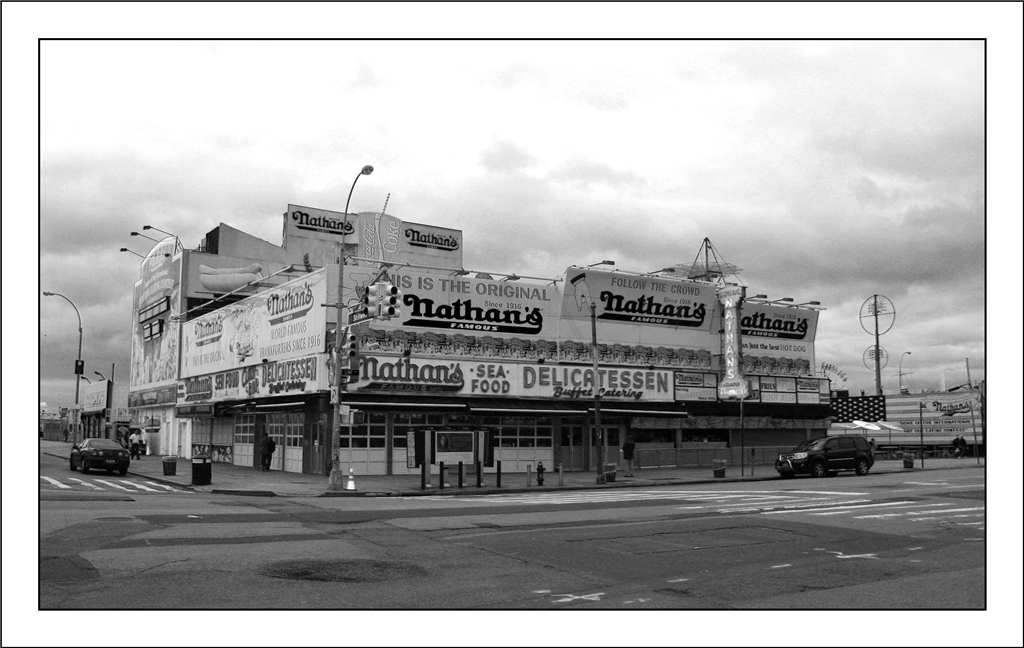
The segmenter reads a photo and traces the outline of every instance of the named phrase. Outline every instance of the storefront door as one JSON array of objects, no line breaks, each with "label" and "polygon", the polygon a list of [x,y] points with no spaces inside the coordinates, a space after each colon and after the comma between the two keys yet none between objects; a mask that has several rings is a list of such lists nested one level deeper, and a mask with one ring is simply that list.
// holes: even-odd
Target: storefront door
[{"label": "storefront door", "polygon": [[561,435],[561,461],[564,471],[580,471],[588,469],[584,462],[585,442],[585,427],[581,425],[563,425]]}]

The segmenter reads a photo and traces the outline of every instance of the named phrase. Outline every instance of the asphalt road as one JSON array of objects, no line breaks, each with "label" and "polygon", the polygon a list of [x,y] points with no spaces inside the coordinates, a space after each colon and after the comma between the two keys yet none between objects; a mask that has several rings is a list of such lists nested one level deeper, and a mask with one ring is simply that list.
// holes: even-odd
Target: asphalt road
[{"label": "asphalt road", "polygon": [[744,483],[548,493],[397,498],[268,498],[216,495],[162,487],[139,478],[72,473],[61,459],[40,459],[40,609],[48,609],[512,609],[746,609],[968,610],[985,608],[985,486],[983,469]]}]

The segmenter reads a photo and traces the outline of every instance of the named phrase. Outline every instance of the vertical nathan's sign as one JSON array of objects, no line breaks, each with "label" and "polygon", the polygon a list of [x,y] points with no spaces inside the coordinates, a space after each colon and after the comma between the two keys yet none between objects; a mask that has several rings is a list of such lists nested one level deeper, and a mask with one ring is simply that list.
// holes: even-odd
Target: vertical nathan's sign
[{"label": "vertical nathan's sign", "polygon": [[718,389],[719,397],[724,399],[733,398],[743,399],[747,397],[749,392],[748,383],[742,372],[741,344],[739,322],[739,307],[745,296],[745,286],[727,286],[719,289],[718,298],[723,308],[723,346],[724,370],[723,379],[719,382]]}]

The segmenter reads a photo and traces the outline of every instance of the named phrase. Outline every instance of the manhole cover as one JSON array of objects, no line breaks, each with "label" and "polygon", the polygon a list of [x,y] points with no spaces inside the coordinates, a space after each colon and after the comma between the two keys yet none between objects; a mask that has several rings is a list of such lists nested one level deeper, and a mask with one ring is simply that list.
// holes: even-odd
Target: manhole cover
[{"label": "manhole cover", "polygon": [[366,560],[340,561],[320,560],[291,560],[272,563],[261,570],[263,575],[275,578],[297,580],[332,582],[358,582],[362,583],[379,582],[423,576],[427,574],[426,570],[412,563]]}]

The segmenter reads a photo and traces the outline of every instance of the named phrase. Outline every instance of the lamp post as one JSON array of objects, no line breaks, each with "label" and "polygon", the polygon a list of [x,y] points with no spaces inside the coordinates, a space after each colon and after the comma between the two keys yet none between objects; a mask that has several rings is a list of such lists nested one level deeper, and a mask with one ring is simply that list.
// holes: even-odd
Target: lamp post
[{"label": "lamp post", "polygon": [[[597,329],[596,302],[591,294],[587,294],[590,303],[592,330],[592,349],[593,393],[594,398],[596,445],[598,482],[602,482],[604,475],[604,460],[608,453],[607,442],[607,437],[604,433],[601,422],[600,395],[599,351],[597,337]],[[599,265],[615,265],[615,261],[606,259],[587,266],[588,269]],[[589,448],[587,455],[589,459]]]},{"label": "lamp post", "polygon": [[902,353],[898,365],[898,392],[903,394],[902,377],[903,376],[902,369],[902,364],[903,356],[911,354],[910,350]]},{"label": "lamp post", "polygon": [[139,236],[150,240],[155,242],[159,242],[159,240],[148,236],[139,232],[135,231],[130,232],[131,237],[132,236]]},{"label": "lamp post", "polygon": [[133,251],[128,248],[124,247],[122,247],[121,249],[120,247],[120,252],[128,252],[137,256],[143,259],[147,259],[146,258],[145,256]]},{"label": "lamp post", "polygon": [[598,351],[596,317],[596,302],[591,299],[590,307],[591,311],[592,334],[593,391],[595,415],[595,420],[597,464],[597,472],[599,476],[599,483],[604,473],[603,461],[604,455],[602,451],[604,440],[601,424],[600,395],[600,379],[598,361]]},{"label": "lamp post", "polygon": [[[343,237],[340,243],[338,280],[337,285],[337,318],[335,340],[335,379],[337,395],[332,440],[332,464],[328,486],[329,490],[343,490],[345,476],[340,467],[340,437],[343,407],[342,396],[342,388],[348,378],[342,375],[342,358],[340,346],[343,326],[347,325],[349,319],[347,315],[343,297],[345,254],[345,242]],[[353,181],[345,206],[342,231],[342,237],[347,236],[348,212],[351,197],[358,179],[363,175],[370,175],[374,169],[372,165],[364,165]]]},{"label": "lamp post", "polygon": [[[79,334],[78,349],[78,353],[75,368],[76,379],[75,380],[75,409],[78,420],[76,427],[80,426],[79,400],[80,394],[80,381],[76,376],[82,376],[84,372],[84,367],[81,359],[82,349],[83,327],[80,312],[76,305],[67,297],[58,293],[47,291],[43,291],[44,296],[57,296],[63,298],[75,309],[79,324],[78,329]],[[72,442],[76,441],[77,430],[73,433]]]}]

